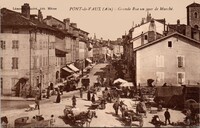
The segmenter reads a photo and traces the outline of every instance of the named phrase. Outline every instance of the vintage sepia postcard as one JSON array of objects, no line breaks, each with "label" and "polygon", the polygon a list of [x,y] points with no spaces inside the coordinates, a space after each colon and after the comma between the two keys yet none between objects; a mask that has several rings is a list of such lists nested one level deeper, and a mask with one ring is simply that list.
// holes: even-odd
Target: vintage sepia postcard
[{"label": "vintage sepia postcard", "polygon": [[21,127],[25,128],[32,127],[199,127],[200,107],[200,0],[90,0],[0,0],[0,28],[1,32],[0,37],[0,70],[1,100],[1,127],[6,128]]}]

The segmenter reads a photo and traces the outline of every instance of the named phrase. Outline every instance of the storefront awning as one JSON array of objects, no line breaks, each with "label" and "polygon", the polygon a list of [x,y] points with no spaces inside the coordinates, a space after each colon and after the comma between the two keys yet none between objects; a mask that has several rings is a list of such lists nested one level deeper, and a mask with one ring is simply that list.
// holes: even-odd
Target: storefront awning
[{"label": "storefront awning", "polygon": [[90,64],[91,63],[93,62],[88,58],[86,58],[86,62],[87,60]]},{"label": "storefront awning", "polygon": [[60,49],[55,49],[55,53],[56,57],[66,57],[66,54],[69,53],[65,51]]},{"label": "storefront awning", "polygon": [[73,64],[67,65],[69,68],[75,72],[79,71],[78,67],[77,69]]},{"label": "storefront awning", "polygon": [[71,75],[72,75],[73,71],[67,67],[62,67],[64,68],[60,68],[62,69],[61,72],[61,78],[65,78]]},{"label": "storefront awning", "polygon": [[73,73],[73,71],[67,67],[66,67],[61,68],[67,72],[72,73]]}]

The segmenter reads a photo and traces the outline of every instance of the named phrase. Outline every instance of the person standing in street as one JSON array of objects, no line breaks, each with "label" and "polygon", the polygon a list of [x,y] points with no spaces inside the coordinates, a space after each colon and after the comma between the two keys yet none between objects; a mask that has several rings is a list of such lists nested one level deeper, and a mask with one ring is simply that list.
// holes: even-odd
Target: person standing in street
[{"label": "person standing in street", "polygon": [[60,92],[61,91],[57,90],[57,94],[56,103],[60,103],[61,97],[60,96]]},{"label": "person standing in street", "polygon": [[55,121],[54,115],[51,115],[50,124],[51,128],[52,126],[53,128]]},{"label": "person standing in street", "polygon": [[119,106],[120,106],[118,101],[116,100],[114,104],[113,105],[114,111],[115,109],[115,114],[118,115]]},{"label": "person standing in street", "polygon": [[167,125],[167,120],[170,125],[170,114],[168,110],[168,108],[167,108],[164,114],[165,118],[165,125]]},{"label": "person standing in street", "polygon": [[38,109],[39,111],[40,107],[39,101],[39,97],[40,96],[36,95],[35,100],[36,106],[35,104],[35,109]]},{"label": "person standing in street", "polygon": [[92,103],[95,103],[95,94],[93,93],[92,99]]},{"label": "person standing in street", "polygon": [[76,99],[75,95],[73,95],[72,100],[72,105],[74,109],[76,106]]},{"label": "person standing in street", "polygon": [[46,98],[49,99],[50,95],[50,87],[48,85],[47,89],[47,93]]},{"label": "person standing in street", "polygon": [[83,96],[83,87],[81,87],[80,90],[80,98],[84,97]]},{"label": "person standing in street", "polygon": [[87,99],[89,102],[91,98],[91,94],[90,90],[88,90],[87,95]]}]

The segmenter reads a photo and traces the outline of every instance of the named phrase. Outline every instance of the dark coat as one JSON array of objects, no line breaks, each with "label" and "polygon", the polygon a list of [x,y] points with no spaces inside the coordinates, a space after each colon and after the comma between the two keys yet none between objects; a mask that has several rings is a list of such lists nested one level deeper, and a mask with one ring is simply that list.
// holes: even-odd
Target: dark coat
[{"label": "dark coat", "polygon": [[91,98],[91,92],[89,90],[87,94],[87,99],[90,100]]},{"label": "dark coat", "polygon": [[170,118],[170,114],[169,111],[165,111],[164,115],[166,119],[169,119]]},{"label": "dark coat", "polygon": [[120,105],[119,102],[115,102],[113,105],[113,108],[116,110],[118,110]]},{"label": "dark coat", "polygon": [[57,94],[56,103],[60,103],[61,97],[60,96],[60,92],[58,90]]}]

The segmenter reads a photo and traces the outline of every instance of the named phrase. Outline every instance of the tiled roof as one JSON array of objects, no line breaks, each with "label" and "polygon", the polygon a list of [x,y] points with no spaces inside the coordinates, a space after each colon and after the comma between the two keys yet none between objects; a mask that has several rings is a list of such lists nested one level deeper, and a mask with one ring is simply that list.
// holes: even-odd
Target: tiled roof
[{"label": "tiled roof", "polygon": [[9,10],[5,8],[2,8],[1,11],[1,25],[6,26],[36,26],[36,24],[32,22],[27,18],[20,13]]},{"label": "tiled roof", "polygon": [[171,34],[163,37],[152,42],[148,43],[145,44],[138,47],[133,50],[136,51],[137,51],[144,48],[148,47],[152,45],[160,42],[173,36],[178,36],[186,39],[190,41],[199,45],[200,45],[200,42],[191,38],[188,37],[177,32],[175,32]]},{"label": "tiled roof", "polygon": [[169,24],[168,27],[182,34],[184,34],[186,30],[186,25],[184,24],[179,24],[181,25],[175,24]]},{"label": "tiled roof", "polygon": [[26,27],[31,27],[39,29],[43,29],[53,32],[58,36],[60,37],[61,36],[63,37],[65,33],[61,31],[60,30],[47,25],[43,22],[41,22],[37,19],[29,19],[21,14],[22,13],[17,12],[4,8],[2,8],[1,11],[1,24],[2,26],[6,26],[13,27],[11,26]]},{"label": "tiled roof", "polygon": [[200,4],[194,2],[194,3],[191,4],[187,6],[187,8],[190,7],[200,7]]}]

